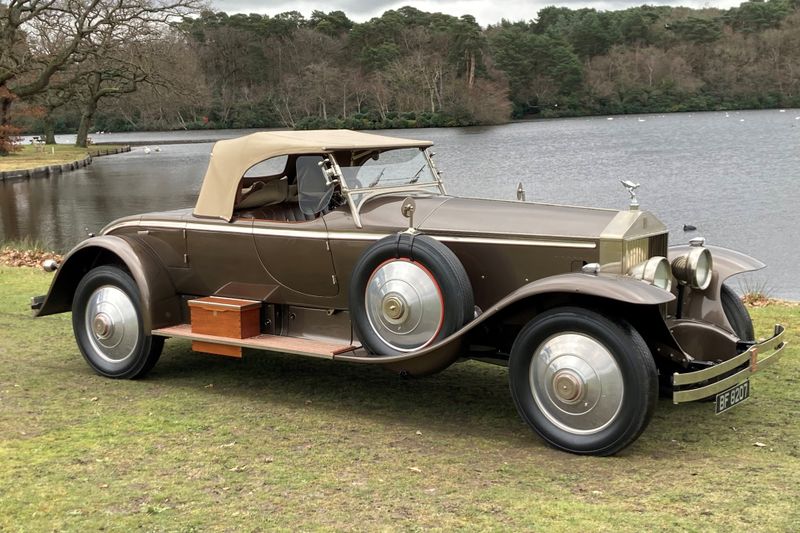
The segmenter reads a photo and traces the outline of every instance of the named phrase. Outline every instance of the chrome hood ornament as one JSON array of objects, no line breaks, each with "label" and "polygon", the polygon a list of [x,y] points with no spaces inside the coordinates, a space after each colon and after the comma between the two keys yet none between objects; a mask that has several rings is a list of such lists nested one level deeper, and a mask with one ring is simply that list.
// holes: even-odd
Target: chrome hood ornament
[{"label": "chrome hood ornament", "polygon": [[639,204],[638,199],[636,195],[636,189],[641,186],[639,183],[635,183],[629,180],[620,180],[620,182],[626,189],[630,196],[630,210],[636,210],[639,208]]}]

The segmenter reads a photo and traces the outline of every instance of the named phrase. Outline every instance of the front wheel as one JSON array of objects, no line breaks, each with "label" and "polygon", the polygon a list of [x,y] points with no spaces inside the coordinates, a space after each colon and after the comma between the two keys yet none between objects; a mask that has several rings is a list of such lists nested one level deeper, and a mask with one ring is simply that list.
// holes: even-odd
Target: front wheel
[{"label": "front wheel", "polygon": [[544,439],[554,447],[573,453],[605,456],[619,452],[633,442],[644,431],[652,416],[658,394],[657,370],[652,356],[640,334],[624,320],[611,320],[595,312],[584,309],[564,307],[551,310],[531,320],[518,335],[512,348],[509,364],[509,378],[511,393],[521,417]]},{"label": "front wheel", "polygon": [[141,299],[137,285],[127,272],[115,266],[102,266],[93,269],[86,274],[76,288],[72,306],[73,329],[80,351],[91,368],[99,374],[111,378],[132,379],[144,376],[155,365],[162,351],[164,338],[145,335],[141,315]]},{"label": "front wheel", "polygon": [[742,341],[754,341],[755,337],[753,324],[750,316],[740,297],[729,287],[729,286],[722,284],[720,297],[722,307],[725,315],[731,325],[734,332]]}]

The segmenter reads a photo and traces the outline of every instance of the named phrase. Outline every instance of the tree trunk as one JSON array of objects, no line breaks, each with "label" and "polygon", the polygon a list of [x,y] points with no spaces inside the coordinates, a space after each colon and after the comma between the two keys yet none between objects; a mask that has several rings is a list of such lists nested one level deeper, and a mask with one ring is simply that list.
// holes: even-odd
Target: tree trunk
[{"label": "tree trunk", "polygon": [[56,145],[55,134],[55,121],[49,110],[43,119],[43,123],[45,142],[46,145]]},{"label": "tree trunk", "polygon": [[476,60],[474,52],[470,52],[469,57],[468,82],[468,86],[470,89],[474,86],[475,74],[475,70]]},{"label": "tree trunk", "polygon": [[8,126],[10,126],[10,121],[11,107],[13,98],[4,96],[0,98],[0,156],[5,156],[10,153],[9,149],[12,141],[9,134]]},{"label": "tree trunk", "polygon": [[89,130],[92,124],[93,118],[94,113],[87,110],[82,114],[77,134],[75,146],[78,147],[86,148],[88,139]]}]

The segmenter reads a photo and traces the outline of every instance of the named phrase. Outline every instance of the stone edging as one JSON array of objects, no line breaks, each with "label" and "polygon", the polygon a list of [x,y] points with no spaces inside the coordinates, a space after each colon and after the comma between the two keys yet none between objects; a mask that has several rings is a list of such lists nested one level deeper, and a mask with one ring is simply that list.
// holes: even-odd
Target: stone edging
[{"label": "stone edging", "polygon": [[[26,179],[44,177],[48,177],[67,172],[88,166],[92,161],[92,156],[88,155],[86,158],[68,163],[38,167],[30,169],[4,171],[0,171],[0,181],[19,179]],[[131,147],[127,145],[118,148],[102,150],[98,150],[94,157],[116,154],[126,152],[130,152]]]}]

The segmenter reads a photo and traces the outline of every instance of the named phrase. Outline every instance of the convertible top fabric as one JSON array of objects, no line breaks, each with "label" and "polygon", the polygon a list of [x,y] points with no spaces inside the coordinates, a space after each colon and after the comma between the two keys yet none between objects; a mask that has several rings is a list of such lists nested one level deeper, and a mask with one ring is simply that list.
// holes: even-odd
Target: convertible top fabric
[{"label": "convertible top fabric", "polygon": [[390,137],[347,130],[312,130],[308,131],[288,131],[260,132],[233,139],[218,141],[213,148],[209,165],[198,198],[194,212],[196,216],[219,218],[230,221],[233,215],[234,203],[241,179],[251,167],[269,158],[284,155],[328,153],[341,150],[382,149],[417,147],[427,147],[433,144],[429,141],[425,141]]}]

